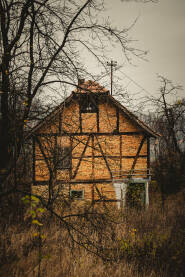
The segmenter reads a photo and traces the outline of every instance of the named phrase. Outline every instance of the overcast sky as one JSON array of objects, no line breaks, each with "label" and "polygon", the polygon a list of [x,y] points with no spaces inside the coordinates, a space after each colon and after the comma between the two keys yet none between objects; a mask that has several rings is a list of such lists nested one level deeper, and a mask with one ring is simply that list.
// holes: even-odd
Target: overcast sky
[{"label": "overcast sky", "polygon": [[[150,3],[143,4],[136,0],[137,2],[125,0],[124,1],[118,0],[105,0],[105,5],[107,9],[106,14],[109,15],[111,22],[115,25],[121,28],[128,27],[137,17],[138,19],[130,34],[132,38],[138,40],[138,42],[133,44],[142,49],[150,51],[147,57],[148,62],[136,60],[134,62],[135,66],[127,65],[122,69],[122,71],[144,88],[147,90],[141,93],[147,94],[147,91],[152,94],[155,94],[159,87],[159,83],[157,80],[157,74],[163,75],[174,82],[176,84],[181,84],[185,89],[185,9],[185,0],[159,0],[158,4]],[[120,50],[115,50],[110,58],[117,60],[118,64],[123,62],[123,57],[119,51]],[[185,97],[184,91],[178,96]],[[126,81],[127,80],[123,79],[123,86]],[[132,90],[131,85],[130,88]]]}]

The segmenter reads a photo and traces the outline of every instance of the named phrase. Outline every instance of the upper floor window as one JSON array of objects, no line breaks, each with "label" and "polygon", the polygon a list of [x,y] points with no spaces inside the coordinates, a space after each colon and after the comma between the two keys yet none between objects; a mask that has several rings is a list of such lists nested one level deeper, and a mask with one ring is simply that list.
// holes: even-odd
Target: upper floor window
[{"label": "upper floor window", "polygon": [[83,113],[93,113],[97,112],[98,108],[98,104],[97,97],[93,95],[86,94],[82,94],[80,97],[80,111]]},{"label": "upper floor window", "polygon": [[66,169],[70,169],[71,167],[71,147],[66,147],[68,146],[64,147],[58,146],[56,148],[55,161],[56,169],[61,169],[59,170]]}]

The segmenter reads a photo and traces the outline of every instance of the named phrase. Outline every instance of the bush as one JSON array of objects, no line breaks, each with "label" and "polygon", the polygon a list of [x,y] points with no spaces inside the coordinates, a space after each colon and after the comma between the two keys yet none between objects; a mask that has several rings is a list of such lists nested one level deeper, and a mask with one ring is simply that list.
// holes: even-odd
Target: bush
[{"label": "bush", "polygon": [[[71,233],[67,230],[62,222],[44,215],[42,219],[42,232],[45,236],[42,246],[42,257],[40,267],[41,277],[69,277],[99,277],[103,276],[108,277],[112,276],[117,277],[167,277],[171,276],[176,277],[181,277],[185,276],[184,266],[185,246],[184,236],[185,234],[185,211],[183,193],[167,198],[165,210],[161,210],[160,205],[152,205],[146,210],[129,209],[121,212],[114,208],[107,210],[102,216],[98,216],[101,210],[97,210],[97,215],[86,215],[86,217],[70,218],[69,222],[76,228],[77,228],[87,235],[88,240],[84,241],[81,235],[74,234],[74,230],[71,229]],[[10,276],[19,277],[26,277],[38,276],[38,251],[39,249],[38,238],[34,236],[38,229],[35,225],[20,221],[19,225],[7,226],[1,234],[0,273],[2,277]],[[97,243],[98,248],[96,254],[91,253],[93,243]],[[72,234],[79,244],[70,239]]]}]

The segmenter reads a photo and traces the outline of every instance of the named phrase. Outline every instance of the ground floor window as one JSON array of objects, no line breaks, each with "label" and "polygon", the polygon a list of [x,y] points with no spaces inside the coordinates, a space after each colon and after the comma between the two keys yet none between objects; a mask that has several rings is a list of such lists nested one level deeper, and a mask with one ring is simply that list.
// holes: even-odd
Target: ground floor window
[{"label": "ground floor window", "polygon": [[70,190],[70,197],[73,199],[78,199],[76,200],[84,199],[84,190]]}]

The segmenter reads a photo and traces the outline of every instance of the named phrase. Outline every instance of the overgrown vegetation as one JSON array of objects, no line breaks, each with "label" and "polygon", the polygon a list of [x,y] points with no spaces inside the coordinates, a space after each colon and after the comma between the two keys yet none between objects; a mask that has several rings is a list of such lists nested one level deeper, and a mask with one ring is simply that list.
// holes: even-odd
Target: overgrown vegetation
[{"label": "overgrown vegetation", "polygon": [[[161,210],[161,196],[156,192],[151,205],[147,210],[141,210],[129,209],[121,212],[112,207],[104,208],[103,217],[94,216],[89,214],[87,218],[79,217],[75,218],[70,217],[69,222],[75,226],[80,226],[81,232],[88,235],[89,241],[84,242],[80,233],[73,234],[73,240],[72,237],[62,222],[50,217],[44,212],[41,220],[43,225],[41,227],[43,236],[42,243],[42,250],[40,247],[39,236],[34,236],[38,231],[38,224],[32,224],[30,213],[25,214],[25,220],[19,224],[10,226],[9,224],[1,225],[1,255],[0,260],[1,264],[0,271],[1,276],[50,276],[59,277],[66,276],[74,277],[93,276],[154,276],[158,277],[167,276],[180,277],[185,275],[184,267],[185,245],[184,237],[185,233],[185,209],[184,205],[185,195],[180,193],[166,200],[165,210]],[[98,243],[98,252],[95,254],[91,253],[93,241]],[[103,207],[99,207],[96,214],[103,210]],[[40,264],[38,261],[38,253],[41,253]],[[40,275],[38,275],[38,269],[40,265]],[[77,238],[78,244],[73,242]]]}]

